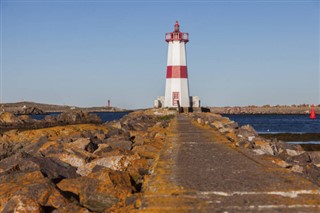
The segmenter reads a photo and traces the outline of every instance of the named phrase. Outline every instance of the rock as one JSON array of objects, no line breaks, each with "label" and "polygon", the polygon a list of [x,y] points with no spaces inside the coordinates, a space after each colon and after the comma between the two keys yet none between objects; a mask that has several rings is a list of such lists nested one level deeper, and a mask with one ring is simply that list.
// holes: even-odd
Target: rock
[{"label": "rock", "polygon": [[16,125],[23,124],[23,121],[22,121],[12,113],[10,112],[5,112],[0,114],[0,123],[7,125]]},{"label": "rock", "polygon": [[[243,125],[245,126],[241,126],[238,130],[237,128],[236,133],[238,139],[237,146],[242,146],[246,148],[254,148],[256,139],[259,139],[258,135],[254,129],[249,125]],[[258,152],[260,152],[259,150]]]},{"label": "rock", "polygon": [[280,141],[276,141],[278,142],[275,142],[275,144],[277,148],[279,153],[281,153],[287,149],[289,149],[296,150],[295,146],[292,145],[285,142]]},{"label": "rock", "polygon": [[266,154],[273,155],[275,154],[274,150],[269,142],[258,140],[259,141],[255,141],[255,145],[259,148]]},{"label": "rock", "polygon": [[155,134],[154,137],[155,140],[160,140],[164,141],[165,137],[165,135],[161,133],[160,134],[159,132]]},{"label": "rock", "polygon": [[96,150],[98,149],[98,145],[95,143],[91,142],[88,144],[87,145],[85,148],[86,151],[92,153]]},{"label": "rock", "polygon": [[238,141],[238,139],[234,131],[230,132],[229,132],[224,135],[227,137],[228,141],[229,139],[232,143],[233,142],[237,143]]},{"label": "rock", "polygon": [[251,151],[255,152],[255,154],[259,155],[263,155],[267,153],[263,150],[261,149],[254,149]]},{"label": "rock", "polygon": [[249,137],[250,136],[258,136],[257,132],[255,130],[252,126],[248,125],[244,125],[239,128],[239,133],[237,134],[241,134],[241,135]]},{"label": "rock", "polygon": [[69,165],[57,159],[54,159],[46,157],[47,158],[41,157],[32,157],[30,160],[39,166],[42,173],[52,180],[57,181],[58,181],[65,178],[75,178],[80,176],[76,173],[76,168]]},{"label": "rock", "polygon": [[197,118],[197,122],[202,125],[204,124],[204,122],[201,118]]},{"label": "rock", "polygon": [[131,131],[130,134],[130,139],[133,143],[133,146],[140,146],[144,144],[144,137],[141,135],[142,133]]},{"label": "rock", "polygon": [[107,136],[103,133],[97,133],[94,135],[94,139],[99,139],[97,140],[103,141],[106,137]]},{"label": "rock", "polygon": [[232,132],[234,132],[234,129],[230,128],[227,128],[223,127],[219,129],[219,132],[223,133],[221,134],[226,134]]},{"label": "rock", "polygon": [[82,176],[88,176],[93,170],[96,166],[104,167],[105,168],[109,168],[116,171],[125,171],[129,165],[130,165],[133,160],[139,159],[139,155],[134,155],[131,153],[123,153],[118,150],[114,150],[114,151],[108,153],[108,155],[92,160],[91,162],[84,165],[78,168],[77,173],[81,175]]},{"label": "rock", "polygon": [[132,146],[132,142],[129,140],[127,140],[122,137],[116,136],[115,136],[108,138],[106,141],[106,143],[111,147],[113,148],[111,149],[120,149],[131,150]]},{"label": "rock", "polygon": [[111,126],[117,129],[121,129],[122,127],[121,123],[119,122],[121,121],[115,121],[111,123]]},{"label": "rock", "polygon": [[73,203],[71,203],[67,204],[67,205],[60,208],[52,211],[52,213],[68,213],[72,212],[81,213],[87,213],[91,212],[87,210],[87,209],[77,205]]},{"label": "rock", "polygon": [[76,110],[72,110],[70,111],[64,112],[58,115],[57,117],[57,121],[63,123],[71,124],[82,123],[100,123],[101,121],[101,119],[95,114],[89,114],[91,113]]},{"label": "rock", "polygon": [[255,138],[255,136],[249,136],[248,139],[249,142],[252,142]]},{"label": "rock", "polygon": [[293,165],[291,169],[291,171],[298,173],[303,173],[303,169],[304,171],[303,167],[302,167],[298,165]]},{"label": "rock", "polygon": [[61,190],[71,192],[79,196],[81,205],[89,209],[89,210],[99,212],[106,211],[121,200],[123,203],[126,197],[131,194],[132,188],[129,175],[127,173],[115,171],[108,169],[104,169],[98,172],[90,174],[88,177],[84,177],[73,179],[67,179],[63,180],[59,183],[57,185]]},{"label": "rock", "polygon": [[301,152],[303,153],[298,155],[292,156],[291,157],[292,161],[293,161],[300,164],[304,164],[311,163],[312,161],[312,160],[308,152]]},{"label": "rock", "polygon": [[216,121],[214,122],[213,122],[209,125],[212,127],[218,129],[223,128],[223,126],[221,122],[220,121]]},{"label": "rock", "polygon": [[7,142],[9,141],[1,142],[0,140],[0,160],[11,156],[18,152],[27,144],[25,143],[21,143]]},{"label": "rock", "polygon": [[316,166],[312,164],[309,164],[305,166],[305,173],[310,180],[315,183],[319,185],[320,183],[320,169]]},{"label": "rock", "polygon": [[7,174],[17,171],[21,170],[20,169],[18,165],[22,162],[25,161],[24,156],[22,153],[17,153],[0,161],[0,175]]},{"label": "rock", "polygon": [[57,118],[55,116],[47,115],[44,117],[44,121],[48,123],[56,123],[57,122]]},{"label": "rock", "polygon": [[291,149],[286,149],[286,153],[290,156],[297,156],[305,152],[303,151],[299,151]]},{"label": "rock", "polygon": [[82,156],[77,153],[63,152],[64,153],[50,154],[45,157],[60,159],[59,160],[68,164],[72,166],[77,168],[82,166],[86,164],[86,158]]},{"label": "rock", "polygon": [[310,152],[308,153],[310,158],[313,163],[318,165],[319,163],[320,165],[320,152],[318,151],[312,151],[314,152]]},{"label": "rock", "polygon": [[98,147],[93,153],[99,156],[101,156],[105,153],[111,152],[113,150],[111,146],[108,144],[99,144]]},{"label": "rock", "polygon": [[[149,169],[148,160],[144,158],[137,158],[139,159],[135,159],[130,162],[130,166],[128,167],[128,171],[130,175],[136,183],[136,185],[138,184],[142,184],[142,179],[144,175],[149,174]],[[138,189],[137,189],[138,191],[140,190]]]},{"label": "rock", "polygon": [[29,116],[27,115],[21,115],[17,117],[19,118],[17,119],[19,119],[24,123],[32,123],[36,121],[34,120]]},{"label": "rock", "polygon": [[44,111],[36,107],[25,107],[27,108],[23,108],[23,109],[18,111],[17,114],[25,115],[38,114],[44,114]]},{"label": "rock", "polygon": [[149,145],[146,145],[142,146],[137,146],[132,149],[132,151],[136,153],[141,157],[149,159],[154,159],[158,156],[159,152],[159,148],[158,150],[156,147]]},{"label": "rock", "polygon": [[12,196],[8,202],[6,204],[2,212],[19,212],[38,213],[43,213],[42,208],[37,202],[30,198],[18,195],[14,195],[16,196]]},{"label": "rock", "polygon": [[283,160],[277,158],[277,159],[272,160],[272,162],[279,166],[283,168],[288,168],[292,167],[292,164],[290,164]]},{"label": "rock", "polygon": [[49,178],[53,180],[59,180],[65,178],[72,178],[80,176],[76,174],[76,169],[65,163],[57,159],[33,156],[23,153],[18,153],[1,161],[0,162],[0,174],[3,173],[9,174],[13,172],[20,171],[26,172],[29,171],[40,171],[44,174]]},{"label": "rock", "polygon": [[26,209],[30,208],[30,211],[33,210],[37,212],[39,206],[46,206],[54,208],[58,208],[67,204],[66,200],[60,193],[56,188],[54,184],[48,179],[43,176],[41,172],[36,171],[34,172],[25,173],[23,172],[19,172],[4,176],[0,176],[1,191],[0,192],[0,203],[5,205],[0,205],[0,211],[5,210],[9,210],[14,209],[20,207],[24,207],[21,209]]},{"label": "rock", "polygon": [[77,139],[74,141],[70,143],[67,143],[65,146],[69,148],[72,148],[76,150],[85,150],[89,143],[91,142],[89,138],[80,138],[78,139]]}]

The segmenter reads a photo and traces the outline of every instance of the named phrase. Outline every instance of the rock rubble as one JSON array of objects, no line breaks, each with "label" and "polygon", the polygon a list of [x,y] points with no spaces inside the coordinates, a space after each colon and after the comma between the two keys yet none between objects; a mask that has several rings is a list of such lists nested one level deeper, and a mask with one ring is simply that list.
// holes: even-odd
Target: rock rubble
[{"label": "rock rubble", "polygon": [[[111,212],[117,210],[129,211],[137,206],[139,195],[143,182],[150,175],[153,164],[165,140],[167,128],[170,124],[171,116],[166,115],[166,111],[158,112],[148,110],[130,113],[118,121],[101,124],[73,124],[87,117],[87,114],[67,115],[62,115],[56,119],[66,123],[70,121],[71,125],[58,126],[25,131],[13,130],[2,133],[0,138],[0,212]],[[7,114],[1,116],[2,121],[20,122],[21,118]]]},{"label": "rock rubble", "polygon": [[63,125],[77,124],[88,123],[101,123],[101,119],[95,114],[90,113],[77,110],[69,110],[71,111],[64,112],[56,116],[47,115],[43,120],[39,120],[33,119],[28,115],[20,115],[18,116],[10,112],[6,112],[0,113],[0,129],[6,130],[13,129],[34,129],[48,127]]}]

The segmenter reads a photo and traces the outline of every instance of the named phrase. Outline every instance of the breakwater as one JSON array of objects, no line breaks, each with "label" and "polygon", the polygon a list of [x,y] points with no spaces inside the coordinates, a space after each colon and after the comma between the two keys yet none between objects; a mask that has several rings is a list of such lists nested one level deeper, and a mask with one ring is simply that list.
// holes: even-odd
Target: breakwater
[{"label": "breakwater", "polygon": [[[309,189],[317,189],[320,183],[317,177],[320,175],[320,155],[316,152],[307,152],[299,145],[292,145],[276,140],[264,139],[249,125],[241,126],[229,119],[213,113],[191,113],[177,116],[175,111],[158,109],[132,112],[119,120],[105,123],[97,122],[96,118],[82,112],[74,111],[52,121],[55,126],[41,127],[33,129],[15,129],[1,133],[0,138],[0,182],[1,186],[0,203],[0,211],[12,211],[19,206],[25,210],[32,209],[39,212],[44,212],[57,210],[61,212],[78,212],[131,211],[148,209],[148,202],[150,197],[154,196],[154,201],[159,201],[158,193],[153,194],[153,190],[163,189],[163,197],[168,196],[174,209],[174,203],[179,201],[182,209],[186,207],[184,201],[186,195],[195,197],[194,203],[198,205],[199,196],[203,197],[202,193],[192,195],[197,186],[220,185],[227,187],[237,187],[242,186],[244,180],[237,176],[232,177],[235,181],[231,185],[223,179],[219,180],[209,178],[211,170],[218,177],[224,174],[236,175],[237,173],[230,173],[229,167],[239,169],[239,173],[248,169],[249,174],[265,176],[263,168],[269,170],[266,162],[282,169],[294,181],[290,185],[299,185],[303,181],[304,186]],[[20,127],[27,124],[23,119],[12,114],[1,115],[0,122],[12,127],[16,124]],[[223,158],[217,161],[226,161],[229,166],[220,167],[214,164],[216,155]],[[255,176],[255,180],[245,182],[251,190],[255,190],[259,180]],[[206,176],[200,173],[202,178],[207,176],[209,180],[218,182],[206,182],[199,177],[199,170],[210,173]],[[286,190],[285,180],[275,174],[269,176],[278,178],[283,190]],[[180,169],[180,176],[170,169],[172,168]],[[254,162],[259,162],[264,161],[257,170]],[[240,167],[251,164],[253,168]],[[191,187],[190,182],[198,183]],[[215,143],[219,144],[219,148],[215,147]],[[301,203],[308,201],[296,200]],[[243,161],[248,163],[236,164]],[[192,160],[196,154],[196,160]],[[202,139],[198,141],[200,135]]]}]

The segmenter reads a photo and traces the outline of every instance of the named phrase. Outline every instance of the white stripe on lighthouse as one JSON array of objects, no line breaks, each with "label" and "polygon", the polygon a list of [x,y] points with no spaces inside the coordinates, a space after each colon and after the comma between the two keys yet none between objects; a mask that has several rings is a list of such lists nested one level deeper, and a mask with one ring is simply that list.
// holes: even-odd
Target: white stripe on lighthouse
[{"label": "white stripe on lighthouse", "polygon": [[173,92],[179,92],[179,101],[181,106],[184,107],[189,107],[190,105],[189,91],[188,84],[188,79],[186,78],[169,78],[171,79],[166,79],[166,86],[165,101],[164,105],[167,107],[174,107],[173,105],[172,98]]},{"label": "white stripe on lighthouse", "polygon": [[183,42],[177,41],[173,41],[168,43],[168,55],[167,66],[186,66],[186,56],[185,43]]}]

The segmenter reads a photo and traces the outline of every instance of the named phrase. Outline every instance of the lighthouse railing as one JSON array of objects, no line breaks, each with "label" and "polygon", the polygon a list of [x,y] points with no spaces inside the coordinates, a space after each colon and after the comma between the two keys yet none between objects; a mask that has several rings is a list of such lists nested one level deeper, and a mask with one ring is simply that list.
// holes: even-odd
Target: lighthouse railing
[{"label": "lighthouse railing", "polygon": [[188,33],[176,32],[170,32],[172,33],[167,33],[165,34],[165,38],[166,42],[173,41],[180,41],[187,42],[189,41],[189,37]]}]

